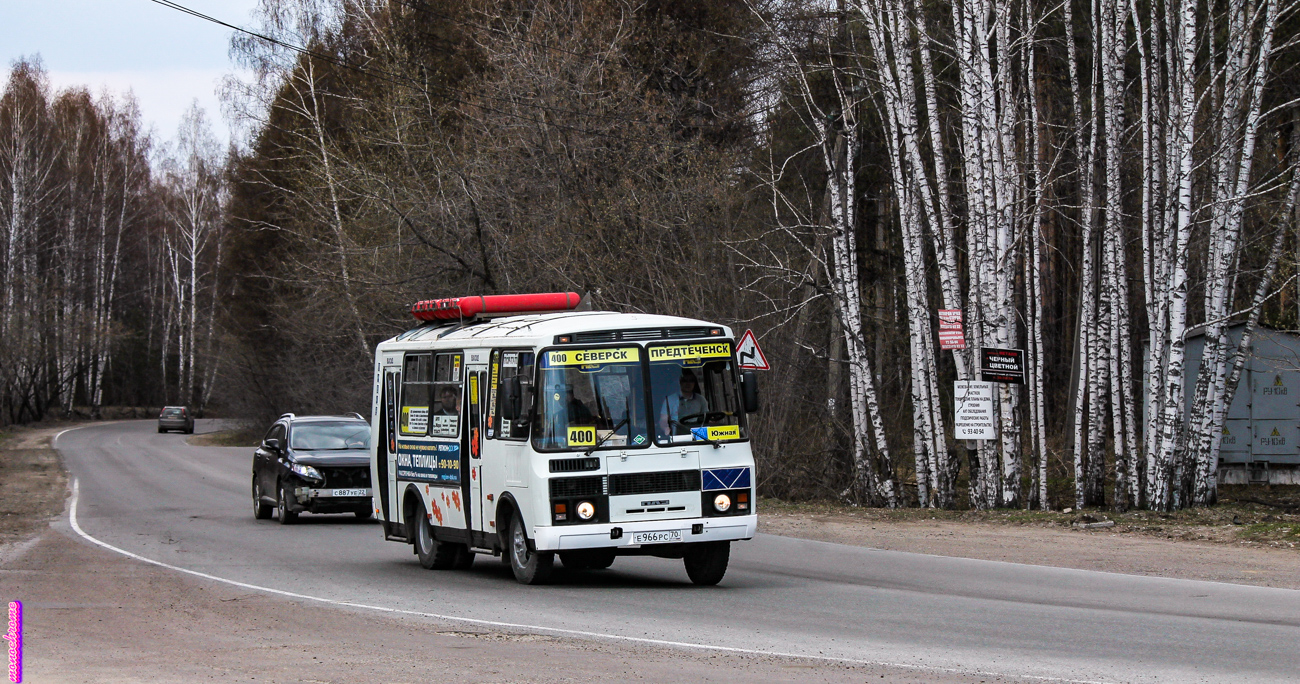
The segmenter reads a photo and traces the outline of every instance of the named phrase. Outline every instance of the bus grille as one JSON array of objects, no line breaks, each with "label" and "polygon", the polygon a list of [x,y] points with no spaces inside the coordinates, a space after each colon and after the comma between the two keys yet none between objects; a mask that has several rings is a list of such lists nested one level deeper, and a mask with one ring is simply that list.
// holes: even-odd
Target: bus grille
[{"label": "bus grille", "polygon": [[598,496],[602,494],[603,486],[603,478],[599,476],[591,476],[587,477],[559,478],[550,480],[550,498],[565,498],[591,496]]},{"label": "bus grille", "polygon": [[578,472],[596,470],[600,469],[600,463],[599,458],[593,457],[588,458],[551,459],[549,462],[549,470],[553,473]]},{"label": "bus grille", "polygon": [[699,470],[678,471],[609,475],[609,492],[610,496],[619,495],[662,493],[685,491],[699,491],[701,484]]}]

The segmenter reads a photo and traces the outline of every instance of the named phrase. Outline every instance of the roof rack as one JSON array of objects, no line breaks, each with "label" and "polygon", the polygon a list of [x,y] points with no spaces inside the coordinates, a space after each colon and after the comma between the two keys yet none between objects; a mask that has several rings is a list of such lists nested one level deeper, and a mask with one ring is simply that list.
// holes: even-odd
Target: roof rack
[{"label": "roof rack", "polygon": [[294,413],[290,412],[282,414],[279,418],[280,419],[288,418],[292,418],[296,417]]}]

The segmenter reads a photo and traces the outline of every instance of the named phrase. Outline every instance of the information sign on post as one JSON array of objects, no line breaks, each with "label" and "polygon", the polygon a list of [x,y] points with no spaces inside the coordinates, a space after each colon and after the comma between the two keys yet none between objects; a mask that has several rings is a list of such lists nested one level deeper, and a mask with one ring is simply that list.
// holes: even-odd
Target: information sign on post
[{"label": "information sign on post", "polygon": [[981,361],[981,379],[987,382],[996,382],[1014,384],[1023,384],[1025,376],[1024,361],[1024,350],[1015,349],[982,348]]},{"label": "information sign on post", "polygon": [[997,439],[994,414],[993,383],[978,381],[956,381],[954,385],[954,406],[955,410],[954,427],[954,437],[959,440],[976,440]]},{"label": "information sign on post", "polygon": [[938,335],[941,350],[958,350],[966,348],[963,329],[963,313],[961,309],[942,309],[938,311],[939,323],[939,330]]}]

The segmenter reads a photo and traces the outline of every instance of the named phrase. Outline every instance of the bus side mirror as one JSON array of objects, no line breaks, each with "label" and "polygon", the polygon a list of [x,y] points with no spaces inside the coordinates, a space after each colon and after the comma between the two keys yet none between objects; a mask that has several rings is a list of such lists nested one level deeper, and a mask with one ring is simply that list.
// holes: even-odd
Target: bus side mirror
[{"label": "bus side mirror", "polygon": [[760,407],[758,392],[757,372],[748,370],[742,372],[741,377],[742,393],[745,413],[754,413],[758,411]]},{"label": "bus side mirror", "polygon": [[517,421],[521,413],[521,401],[522,389],[520,380],[517,375],[503,380],[500,387],[500,415],[503,420]]}]

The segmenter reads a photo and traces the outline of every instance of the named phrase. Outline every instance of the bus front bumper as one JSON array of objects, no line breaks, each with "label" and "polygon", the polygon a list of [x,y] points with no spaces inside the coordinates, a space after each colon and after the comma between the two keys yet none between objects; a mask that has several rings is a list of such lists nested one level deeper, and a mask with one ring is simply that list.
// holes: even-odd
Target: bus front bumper
[{"label": "bus front bumper", "polygon": [[638,548],[654,545],[636,543],[637,533],[676,532],[681,536],[670,541],[684,543],[744,540],[752,539],[756,530],[757,515],[696,518],[566,526],[533,527],[533,541],[537,551],[564,551],[578,549],[605,548]]}]

